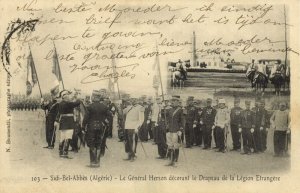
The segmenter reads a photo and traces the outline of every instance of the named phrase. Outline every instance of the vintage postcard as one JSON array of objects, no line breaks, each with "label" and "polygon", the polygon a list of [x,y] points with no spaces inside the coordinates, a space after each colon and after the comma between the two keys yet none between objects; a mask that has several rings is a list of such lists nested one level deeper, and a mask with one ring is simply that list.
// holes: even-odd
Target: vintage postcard
[{"label": "vintage postcard", "polygon": [[300,4],[298,0],[212,1],[171,0],[161,1],[116,0],[110,1],[84,0],[12,0],[8,1],[0,0],[1,87],[0,92],[1,117],[0,160],[0,192],[191,192],[246,192],[299,192],[299,146],[300,139],[298,111],[299,107],[299,21]]}]

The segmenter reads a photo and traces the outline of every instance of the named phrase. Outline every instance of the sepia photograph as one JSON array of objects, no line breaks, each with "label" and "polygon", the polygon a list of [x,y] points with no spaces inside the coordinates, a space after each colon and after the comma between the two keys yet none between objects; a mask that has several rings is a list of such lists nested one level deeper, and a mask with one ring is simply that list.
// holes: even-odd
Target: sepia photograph
[{"label": "sepia photograph", "polygon": [[79,1],[45,0],[1,1],[1,22],[0,30],[1,60],[1,90],[0,94],[1,114],[1,153],[0,192],[174,192],[298,192],[299,162],[298,142],[299,138],[297,114],[299,107],[297,85],[299,81],[299,2],[295,0],[283,1],[187,1],[168,0],[164,1]]}]

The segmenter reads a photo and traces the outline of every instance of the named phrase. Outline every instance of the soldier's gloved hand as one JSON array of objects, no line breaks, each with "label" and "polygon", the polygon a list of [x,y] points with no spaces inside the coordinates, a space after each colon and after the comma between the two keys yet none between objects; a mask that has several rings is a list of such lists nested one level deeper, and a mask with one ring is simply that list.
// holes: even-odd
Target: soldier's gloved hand
[{"label": "soldier's gloved hand", "polygon": [[252,133],[254,133],[254,128],[251,128],[250,131]]},{"label": "soldier's gloved hand", "polygon": [[105,118],[105,123],[109,124],[108,123],[110,122],[106,119]]},{"label": "soldier's gloved hand", "polygon": [[242,132],[242,128],[239,128],[238,131],[240,134]]},{"label": "soldier's gloved hand", "polygon": [[260,131],[264,130],[263,129],[263,127],[260,127]]},{"label": "soldier's gloved hand", "polygon": [[151,123],[150,122],[150,120],[147,120],[147,124]]},{"label": "soldier's gloved hand", "polygon": [[200,124],[203,125],[203,121],[200,121]]},{"label": "soldier's gloved hand", "polygon": [[179,137],[183,134],[182,133],[181,131],[178,131],[177,134]]},{"label": "soldier's gloved hand", "polygon": [[213,124],[212,129],[215,129],[215,125],[214,126]]},{"label": "soldier's gloved hand", "polygon": [[292,133],[291,132],[291,130],[289,129],[285,132],[288,134]]},{"label": "soldier's gloved hand", "polygon": [[193,128],[196,128],[196,124],[193,124]]},{"label": "soldier's gloved hand", "polygon": [[155,125],[157,128],[158,124],[155,122],[154,126]]}]

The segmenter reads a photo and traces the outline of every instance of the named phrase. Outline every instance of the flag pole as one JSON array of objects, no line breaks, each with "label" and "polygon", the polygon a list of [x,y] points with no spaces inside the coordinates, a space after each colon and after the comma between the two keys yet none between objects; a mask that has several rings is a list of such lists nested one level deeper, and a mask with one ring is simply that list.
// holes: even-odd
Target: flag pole
[{"label": "flag pole", "polygon": [[[32,58],[32,62],[33,66],[36,76],[39,90],[41,98],[43,98],[43,97],[41,89],[40,84],[38,77],[38,75],[36,69],[35,64],[33,60],[33,57],[31,49],[30,44],[28,44],[30,53],[30,57]],[[46,110],[44,110],[45,115],[46,117]]]},{"label": "flag pole", "polygon": [[[121,100],[120,89],[119,91],[118,77],[116,82],[117,86],[118,96],[119,100]],[[114,61],[113,60],[115,59],[112,59],[112,66],[113,70],[112,68],[113,72],[115,72],[116,68]],[[111,51],[113,55],[113,50],[111,47]]]},{"label": "flag pole", "polygon": [[156,48],[157,54],[156,58],[157,56],[157,65],[159,73],[160,79],[161,89],[163,101],[165,101],[164,96],[163,86],[162,81],[162,77],[160,68],[160,64],[158,54],[158,47],[156,42]]},{"label": "flag pole", "polygon": [[38,77],[38,76],[35,65],[33,59],[31,48],[29,44],[28,44],[30,52],[30,57],[31,57],[33,62],[32,62],[35,74],[36,74],[37,81],[38,85],[41,98],[43,98],[42,91],[41,90],[40,83]]},{"label": "flag pole", "polygon": [[56,58],[59,71],[59,73],[61,80],[63,89],[64,91],[64,84],[61,71],[58,57],[56,47],[54,42],[53,40],[54,49],[55,55],[56,53]]}]

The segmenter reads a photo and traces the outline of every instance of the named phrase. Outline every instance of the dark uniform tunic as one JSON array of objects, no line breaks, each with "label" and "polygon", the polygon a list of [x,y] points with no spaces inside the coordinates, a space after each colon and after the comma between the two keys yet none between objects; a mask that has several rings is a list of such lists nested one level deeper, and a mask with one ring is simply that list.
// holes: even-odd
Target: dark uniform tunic
[{"label": "dark uniform tunic", "polygon": [[59,128],[59,130],[63,130],[74,129],[76,125],[75,124],[73,112],[75,107],[77,107],[80,105],[80,101],[79,100],[74,102],[63,101],[59,103],[58,112],[58,116],[57,114],[56,121],[58,121],[60,123]]},{"label": "dark uniform tunic", "polygon": [[213,107],[205,107],[203,111],[202,122],[203,120],[204,128],[204,148],[209,148],[211,147],[212,133],[212,127],[214,123],[215,119],[216,111]]},{"label": "dark uniform tunic", "polygon": [[242,135],[243,141],[243,145],[244,153],[250,153],[250,148],[253,147],[253,136],[250,131],[251,128],[254,128],[255,124],[255,119],[254,112],[250,110],[244,109],[246,110],[242,111],[241,121]]},{"label": "dark uniform tunic", "polygon": [[198,108],[196,112],[196,120],[197,124],[196,122],[195,135],[195,141],[196,145],[201,146],[203,141],[203,124],[200,123],[201,120],[203,115],[203,108]]},{"label": "dark uniform tunic", "polygon": [[167,124],[167,128],[168,132],[173,133],[177,133],[178,131],[182,131],[179,129],[183,128],[184,124],[183,110],[179,107],[174,108],[173,106],[173,108],[169,108],[166,112]]},{"label": "dark uniform tunic", "polygon": [[241,148],[240,134],[238,130],[239,130],[239,126],[241,125],[241,119],[242,111],[243,109],[239,107],[235,107],[231,109],[230,118],[230,124],[232,137],[233,145],[233,149],[236,150]]},{"label": "dark uniform tunic", "polygon": [[267,137],[268,131],[266,130],[270,128],[270,117],[269,113],[266,109],[262,108],[261,107],[262,115],[262,120],[261,125],[263,128],[263,130],[261,132],[261,139],[262,147],[262,151],[265,151],[267,148]]},{"label": "dark uniform tunic", "polygon": [[55,143],[55,137],[54,124],[58,111],[58,104],[56,100],[54,100],[47,104],[48,105],[42,104],[41,107],[42,109],[47,111],[46,116],[46,140],[49,146],[53,147]]},{"label": "dark uniform tunic", "polygon": [[150,119],[151,108],[148,104],[143,107],[145,108],[144,115],[144,121],[139,131],[139,137],[141,140],[142,141],[148,141],[148,135],[149,131],[147,131],[151,128]]},{"label": "dark uniform tunic", "polygon": [[108,133],[107,126],[105,122],[106,118],[107,120],[109,116],[109,111],[108,107],[104,104],[99,102],[92,102],[87,108],[87,112],[85,117],[83,121],[83,125],[87,125],[87,143],[88,147],[94,147],[98,149],[104,144],[105,146],[105,142],[103,142],[103,139],[106,138],[106,134]]},{"label": "dark uniform tunic", "polygon": [[192,105],[190,105],[186,107],[186,112],[185,121],[186,119],[185,128],[186,146],[189,147],[193,145],[195,141],[195,136],[194,129],[193,125],[196,124],[196,117],[197,109]]},{"label": "dark uniform tunic", "polygon": [[158,122],[158,126],[156,128],[156,140],[158,148],[158,153],[161,158],[164,158],[166,156],[167,152],[166,134],[166,127],[165,112],[171,107],[167,107],[162,109],[161,109],[159,113]]},{"label": "dark uniform tunic", "polygon": [[253,136],[254,136],[254,142],[255,146],[253,147],[255,152],[261,152],[262,150],[262,137],[261,133],[260,128],[262,125],[262,120],[263,116],[261,108],[257,107],[255,107],[251,110],[254,112],[255,120],[255,124]]}]

